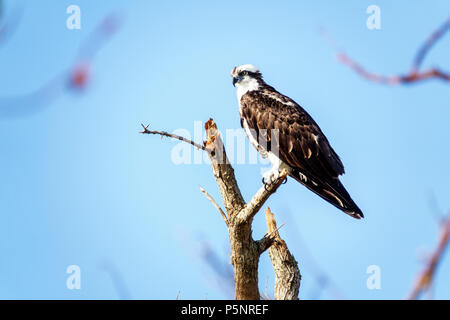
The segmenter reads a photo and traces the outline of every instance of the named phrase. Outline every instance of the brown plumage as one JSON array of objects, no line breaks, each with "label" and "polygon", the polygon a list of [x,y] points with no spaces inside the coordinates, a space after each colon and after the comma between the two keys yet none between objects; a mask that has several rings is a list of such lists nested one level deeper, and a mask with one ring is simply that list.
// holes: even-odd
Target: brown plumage
[{"label": "brown plumage", "polygon": [[[289,175],[326,200],[352,217],[357,218],[363,217],[363,213],[354,202],[340,181],[338,177],[344,173],[344,165],[317,124],[303,108],[290,98],[281,94],[263,81],[261,73],[256,69],[236,67],[232,72],[233,82],[238,84],[238,97],[240,82],[242,87],[240,101],[241,125],[251,130],[246,130],[247,134],[251,134],[258,143],[258,149],[264,156],[268,152],[278,151],[278,158],[290,168]],[[272,130],[277,130],[277,134],[271,135]]]}]

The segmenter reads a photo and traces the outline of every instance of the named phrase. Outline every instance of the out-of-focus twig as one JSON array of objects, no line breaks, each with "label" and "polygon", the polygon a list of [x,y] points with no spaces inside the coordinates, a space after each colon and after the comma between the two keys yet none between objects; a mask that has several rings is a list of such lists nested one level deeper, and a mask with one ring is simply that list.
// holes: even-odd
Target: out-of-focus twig
[{"label": "out-of-focus twig", "polygon": [[[332,278],[320,265],[316,260],[307,245],[301,234],[301,229],[297,225],[289,210],[284,210],[282,214],[287,215],[287,220],[290,226],[289,230],[294,230],[296,231],[291,233],[291,239],[293,236],[295,246],[299,247],[302,253],[302,264],[305,269],[308,269],[309,273],[315,278],[316,286],[313,293],[309,293],[306,299],[310,299],[315,300],[319,298],[323,290],[327,290],[332,297],[332,299],[341,300],[348,299],[342,290],[335,282]],[[304,299],[306,295],[304,292]]]},{"label": "out-of-focus twig", "polygon": [[450,214],[448,214],[447,218],[442,224],[441,231],[438,243],[436,248],[426,263],[424,268],[414,282],[412,289],[408,295],[408,299],[413,300],[419,298],[421,294],[428,290],[431,286],[433,282],[439,262],[441,262],[442,258],[447,247],[450,239]]},{"label": "out-of-focus twig", "polygon": [[201,255],[202,261],[206,263],[214,273],[215,277],[215,281],[217,285],[224,294],[228,297],[232,297],[235,289],[234,284],[233,275],[233,271],[229,263],[220,257],[212,248],[209,242],[205,240],[201,242],[202,249],[200,253]]},{"label": "out-of-focus twig", "polygon": [[3,1],[0,1],[0,46],[4,45],[8,39],[10,39],[12,35],[17,29],[22,18],[24,9],[21,5],[17,5],[12,9],[10,14],[5,14],[4,5]]},{"label": "out-of-focus twig", "polygon": [[419,70],[426,56],[432,47],[443,37],[446,32],[450,30],[450,18],[447,19],[441,26],[430,35],[420,48],[417,53],[412,66],[412,70]]},{"label": "out-of-focus twig", "polygon": [[445,219],[445,216],[442,215],[442,211],[439,207],[439,205],[435,195],[434,192],[431,191],[428,196],[428,204],[432,215],[436,222],[440,224],[444,223]]},{"label": "out-of-focus twig", "polygon": [[224,294],[226,299],[232,298],[234,293],[234,288],[233,271],[229,262],[225,257],[219,254],[217,250],[213,250],[210,241],[201,234],[197,234],[197,238],[195,240],[189,232],[182,227],[177,229],[176,236],[183,247],[191,256],[197,259],[202,263],[198,266],[201,268],[207,266],[209,270],[201,270],[201,272],[208,284],[213,286],[220,290]]},{"label": "out-of-focus twig", "polygon": [[108,273],[111,278],[111,280],[118,295],[119,299],[123,300],[127,300],[131,299],[131,296],[127,285],[124,279],[122,274],[115,264],[108,260],[105,260],[100,263],[100,267],[107,273]]},{"label": "out-of-focus twig", "polygon": [[431,34],[419,49],[414,60],[410,71],[404,74],[394,75],[383,75],[375,72],[371,72],[353,59],[337,46],[336,43],[326,31],[321,30],[321,34],[326,38],[336,51],[337,59],[356,73],[363,78],[372,82],[390,85],[408,84],[431,79],[439,79],[446,82],[450,82],[450,73],[436,67],[427,69],[421,71],[420,68],[426,56],[432,47],[442,38],[444,34],[450,30],[450,18]]},{"label": "out-of-focus twig", "polygon": [[121,19],[116,13],[110,13],[104,18],[81,44],[78,50],[74,61],[70,67],[59,73],[33,92],[17,96],[8,97],[6,96],[0,97],[0,116],[13,117],[28,115],[39,111],[47,106],[62,94],[68,91],[79,92],[86,88],[91,76],[91,68],[94,57],[120,26]]}]

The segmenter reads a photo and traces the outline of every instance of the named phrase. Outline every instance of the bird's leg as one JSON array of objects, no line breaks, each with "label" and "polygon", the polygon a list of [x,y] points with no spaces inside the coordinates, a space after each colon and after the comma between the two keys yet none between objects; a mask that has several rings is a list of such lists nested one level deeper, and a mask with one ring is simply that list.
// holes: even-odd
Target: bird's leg
[{"label": "bird's leg", "polygon": [[[285,176],[286,176],[289,171],[289,166],[287,165],[279,159],[278,158],[274,159],[269,158],[271,161],[273,165],[271,169],[264,173],[263,176],[262,181],[266,188],[267,188],[267,186],[277,181],[281,174]],[[283,180],[283,184],[287,182],[287,177]]]},{"label": "bird's leg", "polygon": [[278,167],[274,166],[272,166],[272,168],[263,174],[263,179],[262,177],[263,184],[268,185],[272,183],[278,179],[280,172]]}]

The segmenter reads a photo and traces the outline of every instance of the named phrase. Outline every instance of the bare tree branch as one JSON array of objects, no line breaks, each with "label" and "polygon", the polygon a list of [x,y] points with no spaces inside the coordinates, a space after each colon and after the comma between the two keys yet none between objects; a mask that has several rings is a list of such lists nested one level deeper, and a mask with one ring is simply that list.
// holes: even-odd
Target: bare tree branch
[{"label": "bare tree branch", "polygon": [[147,134],[152,134],[173,138],[185,142],[192,145],[198,149],[201,150],[205,150],[207,149],[203,146],[188,139],[178,135],[169,133],[164,131],[160,131],[148,130],[149,126],[150,125],[144,126],[142,123],[141,125],[143,129],[143,130],[138,133]]},{"label": "bare tree branch", "polygon": [[222,209],[217,203],[214,199],[204,188],[200,187],[201,192],[204,194],[207,199],[211,201],[211,202],[214,206],[219,212],[224,220],[224,221],[228,227],[229,222],[225,212]]},{"label": "bare tree branch", "polygon": [[438,29],[433,32],[423,44],[418,51],[415,58],[412,66],[412,70],[418,70],[421,66],[426,56],[430,50],[443,36],[450,28],[450,18],[444,22]]},{"label": "bare tree branch", "polygon": [[450,73],[446,72],[439,68],[432,68],[421,71],[419,70],[426,56],[430,50],[443,36],[450,28],[450,17],[446,22],[430,35],[423,45],[419,49],[414,60],[411,68],[409,72],[405,74],[395,75],[382,75],[375,72],[371,72],[358,63],[337,46],[335,40],[323,30],[321,30],[321,34],[329,41],[336,51],[337,59],[356,73],[363,78],[369,81],[389,85],[409,84],[431,79],[439,79],[446,82],[450,82]]},{"label": "bare tree branch", "polygon": [[265,211],[269,234],[273,234],[273,238],[274,242],[272,246],[269,247],[269,254],[275,273],[275,293],[274,298],[277,300],[297,300],[299,292],[301,277],[300,271],[298,267],[298,264],[294,257],[290,252],[284,240],[280,237],[274,216],[269,207]]},{"label": "bare tree branch", "polygon": [[408,299],[413,300],[419,298],[421,294],[428,290],[431,287],[436,271],[438,265],[441,260],[450,240],[450,213],[444,223],[443,221],[441,232],[437,246],[427,262],[424,268],[416,279],[410,292],[408,295]]}]

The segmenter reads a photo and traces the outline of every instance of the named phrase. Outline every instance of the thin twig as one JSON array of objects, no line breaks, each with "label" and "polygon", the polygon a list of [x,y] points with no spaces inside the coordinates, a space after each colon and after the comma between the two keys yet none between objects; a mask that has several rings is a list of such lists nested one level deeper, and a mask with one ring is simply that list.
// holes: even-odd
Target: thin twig
[{"label": "thin twig", "polygon": [[213,198],[205,189],[200,186],[200,189],[207,199],[211,201],[211,202],[217,210],[218,210],[227,226],[229,225],[229,222],[226,214]]},{"label": "thin twig", "polygon": [[442,24],[439,28],[432,33],[420,48],[417,53],[413,63],[412,70],[417,70],[421,67],[422,63],[426,56],[428,52],[443,36],[450,28],[450,18]]},{"label": "thin twig", "polygon": [[169,133],[165,131],[161,131],[149,130],[148,131],[149,125],[146,126],[142,124],[140,125],[143,127],[143,131],[138,132],[144,134],[152,134],[174,138],[192,145],[193,146],[200,150],[208,151],[209,152],[205,147],[193,141],[181,136],[174,134]]}]

